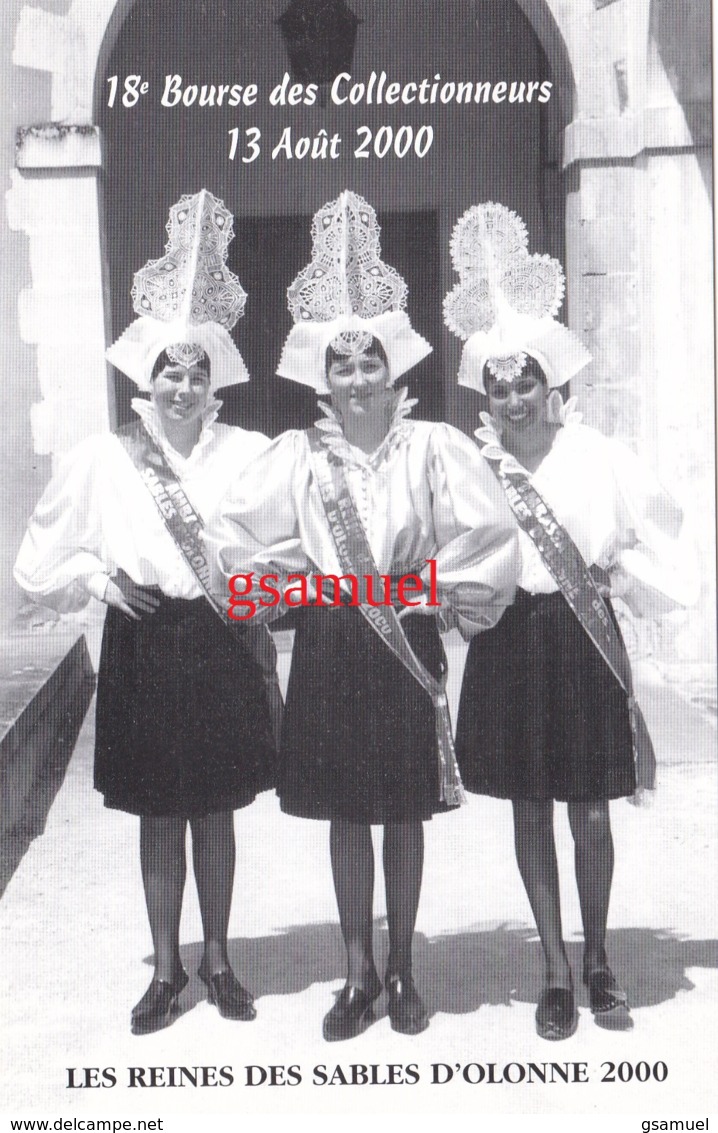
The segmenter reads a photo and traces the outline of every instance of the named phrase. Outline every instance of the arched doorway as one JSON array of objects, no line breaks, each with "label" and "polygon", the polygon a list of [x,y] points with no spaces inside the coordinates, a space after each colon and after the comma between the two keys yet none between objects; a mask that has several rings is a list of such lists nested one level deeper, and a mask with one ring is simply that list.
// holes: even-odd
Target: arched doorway
[{"label": "arched doorway", "polygon": [[[422,79],[477,83],[554,82],[552,98],[542,105],[537,101],[415,105],[270,106],[268,96],[290,66],[277,21],[288,0],[249,5],[230,0],[184,0],[169,13],[167,0],[122,0],[110,21],[98,67],[95,118],[105,136],[105,216],[112,333],[118,334],[132,318],[129,292],[134,271],[162,249],[168,207],[183,193],[206,187],[223,198],[236,217],[230,263],[249,293],[246,315],[234,333],[255,380],[226,398],[224,418],[272,433],[314,419],[314,397],[273,375],[290,322],[284,300],[286,287],[310,256],[309,222],[315,209],[347,187],[366,195],[382,221],[382,255],[408,279],[411,321],[434,344],[434,353],[411,377],[411,393],[420,397],[422,416],[445,418],[467,428],[476,417],[475,395],[455,389],[459,344],[446,332],[441,319],[441,298],[453,281],[447,243],[454,222],[472,202],[494,198],[519,211],[528,224],[534,249],[564,256],[565,191],[561,165],[561,132],[570,113],[571,80],[565,66],[552,68],[542,43],[553,30],[544,20],[538,34],[530,8],[549,13],[543,0],[497,5],[491,0],[455,0],[450,23],[439,5],[411,0],[354,0],[352,7],[360,18],[351,74],[358,80],[383,71],[399,84]],[[357,129],[431,125],[435,140],[425,157],[356,158]],[[194,84],[257,83],[260,92],[253,107],[160,106],[167,75],[181,75],[181,89]],[[296,137],[338,133],[343,141],[338,159],[302,160],[271,154],[287,125]],[[141,73],[151,92],[132,109],[107,108],[107,77]],[[229,130],[260,129],[262,152],[252,164],[229,159]],[[129,415],[130,383],[116,376],[118,420]]]}]

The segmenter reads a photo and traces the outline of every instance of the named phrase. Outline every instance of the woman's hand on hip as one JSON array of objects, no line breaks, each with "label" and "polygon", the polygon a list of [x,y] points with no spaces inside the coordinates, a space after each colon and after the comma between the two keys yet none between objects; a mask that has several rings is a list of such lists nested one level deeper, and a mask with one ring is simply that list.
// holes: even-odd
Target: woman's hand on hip
[{"label": "woman's hand on hip", "polygon": [[122,580],[122,587],[112,578],[108,582],[104,597],[105,603],[119,609],[128,616],[135,620],[140,620],[142,615],[152,615],[160,604],[158,596],[153,590],[140,586],[132,581],[129,577],[125,576]]},{"label": "woman's hand on hip", "polygon": [[596,588],[601,596],[605,599],[611,597],[611,581],[609,573],[603,568],[595,565],[591,567],[590,572]]}]

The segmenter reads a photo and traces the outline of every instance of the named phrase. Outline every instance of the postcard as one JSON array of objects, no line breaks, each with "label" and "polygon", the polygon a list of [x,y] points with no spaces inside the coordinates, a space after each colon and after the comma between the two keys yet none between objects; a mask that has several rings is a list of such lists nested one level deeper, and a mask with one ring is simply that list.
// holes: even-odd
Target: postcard
[{"label": "postcard", "polygon": [[714,321],[711,4],[614,0],[10,0],[3,7],[2,345],[4,396],[0,649],[2,1053],[0,1088],[9,1129],[182,1129],[204,1118],[221,1128],[244,1115],[411,1115],[625,1118],[633,1129],[707,1129],[717,1101],[716,761]]}]

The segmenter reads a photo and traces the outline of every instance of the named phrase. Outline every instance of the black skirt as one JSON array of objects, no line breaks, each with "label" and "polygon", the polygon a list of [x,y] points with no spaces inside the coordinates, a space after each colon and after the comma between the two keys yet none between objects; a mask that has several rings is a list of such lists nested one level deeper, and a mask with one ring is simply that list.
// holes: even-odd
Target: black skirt
[{"label": "black skirt", "polygon": [[625,693],[560,593],[531,596],[522,590],[496,627],[473,638],[469,651],[462,686],[457,729],[457,756],[466,789],[499,798],[583,801],[615,798],[632,794],[635,784],[631,729]]},{"label": "black skirt", "polygon": [[[354,607],[310,607],[301,611],[295,639],[282,733],[278,777],[278,792],[283,810],[292,815],[316,819],[342,818],[366,824],[426,819],[448,807],[440,801],[435,715],[431,699]],[[407,615],[401,624],[417,656],[436,677],[442,670],[442,649],[434,618],[421,615]]]},{"label": "black skirt", "polygon": [[190,601],[164,598],[156,612],[135,622],[112,606],[107,610],[99,671],[96,716],[95,787],[104,794],[105,806],[144,816],[199,816],[249,805],[258,793],[274,786],[275,755],[261,673],[254,660],[240,647],[229,628],[224,626],[204,598]]}]

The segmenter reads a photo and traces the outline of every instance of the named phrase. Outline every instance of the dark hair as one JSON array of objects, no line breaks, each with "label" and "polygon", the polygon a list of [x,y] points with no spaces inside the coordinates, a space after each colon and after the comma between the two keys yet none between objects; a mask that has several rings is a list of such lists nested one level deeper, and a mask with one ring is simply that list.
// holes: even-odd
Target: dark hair
[{"label": "dark hair", "polygon": [[[539,362],[532,355],[527,355],[525,363],[520,376],[535,376],[541,383],[544,387],[548,387],[548,381],[545,373]],[[488,361],[484,366],[482,375],[484,387],[488,394],[489,382],[495,382],[499,380],[489,367]]]},{"label": "dark hair", "polygon": [[[361,353],[366,356],[373,356],[378,357],[389,372],[389,362],[383,345],[378,338],[372,337],[370,345]],[[337,361],[341,362],[346,360],[347,356],[336,351],[331,344],[327,348],[325,358],[325,376],[328,376],[331,366]]]},{"label": "dark hair", "polygon": [[[169,357],[166,350],[163,350],[156,359],[152,369],[150,381],[152,382],[161,371],[166,367],[172,367],[176,365]],[[207,371],[209,377],[211,375],[211,366],[209,357],[203,352],[203,357],[199,360]]]}]

